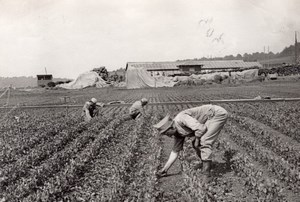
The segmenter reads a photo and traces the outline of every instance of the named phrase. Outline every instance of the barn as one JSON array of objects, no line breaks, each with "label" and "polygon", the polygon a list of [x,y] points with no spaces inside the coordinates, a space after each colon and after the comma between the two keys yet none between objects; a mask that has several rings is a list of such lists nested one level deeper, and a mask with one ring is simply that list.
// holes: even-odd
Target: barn
[{"label": "barn", "polygon": [[191,74],[200,74],[213,72],[224,71],[233,71],[251,69],[257,68],[257,69],[262,67],[261,63],[255,62],[246,62],[242,60],[213,60],[209,61],[191,60],[186,61],[162,62],[128,62],[126,66],[126,80],[127,88],[133,88],[156,87],[162,87],[171,85],[168,79],[161,81],[163,79],[156,79],[158,78],[178,75]]}]

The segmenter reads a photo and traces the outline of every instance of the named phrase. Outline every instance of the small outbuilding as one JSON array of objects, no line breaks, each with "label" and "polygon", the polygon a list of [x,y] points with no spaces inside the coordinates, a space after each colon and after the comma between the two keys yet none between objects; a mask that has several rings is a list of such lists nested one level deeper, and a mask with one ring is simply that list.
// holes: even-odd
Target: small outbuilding
[{"label": "small outbuilding", "polygon": [[46,74],[44,75],[37,75],[37,85],[41,87],[47,86],[48,83],[53,81],[53,76],[50,74]]}]

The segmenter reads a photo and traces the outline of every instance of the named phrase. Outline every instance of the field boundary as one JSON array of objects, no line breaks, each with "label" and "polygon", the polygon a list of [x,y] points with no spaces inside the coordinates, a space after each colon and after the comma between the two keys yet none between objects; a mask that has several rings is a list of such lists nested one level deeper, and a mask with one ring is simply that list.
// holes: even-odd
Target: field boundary
[{"label": "field boundary", "polygon": [[[148,105],[167,105],[186,104],[205,104],[224,103],[244,103],[251,102],[249,103],[262,102],[283,102],[300,101],[300,98],[271,98],[267,99],[231,99],[217,100],[197,101],[189,101],[169,102],[162,102],[148,103]],[[82,105],[33,105],[31,106],[18,106],[18,108],[27,108],[25,109],[32,108],[79,108],[84,106]],[[130,106],[134,103],[125,103],[121,104],[113,104],[104,106],[105,108],[110,107],[129,106]],[[13,107],[0,107],[0,109],[11,109],[15,107]]]}]

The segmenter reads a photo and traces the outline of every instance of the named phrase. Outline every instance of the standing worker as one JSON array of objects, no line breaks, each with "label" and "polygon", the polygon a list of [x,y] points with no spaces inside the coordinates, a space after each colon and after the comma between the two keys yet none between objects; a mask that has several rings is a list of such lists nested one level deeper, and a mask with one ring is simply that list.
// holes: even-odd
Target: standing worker
[{"label": "standing worker", "polygon": [[99,112],[98,106],[103,107],[106,105],[103,103],[99,103],[96,98],[91,98],[91,100],[86,102],[83,107],[83,110],[82,115],[84,116],[84,120],[87,122],[89,122],[93,117],[98,116]]},{"label": "standing worker", "polygon": [[135,102],[133,104],[130,108],[129,110],[129,114],[132,119],[135,119],[139,117],[143,114],[145,114],[144,107],[146,104],[147,106],[148,100],[146,98],[142,98],[142,99]]},{"label": "standing worker", "polygon": [[159,134],[174,138],[174,144],[170,155],[168,160],[164,166],[157,174],[160,177],[166,176],[168,170],[173,164],[177,158],[179,153],[183,148],[184,141],[186,137],[193,137],[192,145],[202,162],[202,172],[205,181],[209,179],[210,175],[211,166],[212,158],[212,148],[213,144],[216,140],[221,130],[226,122],[228,114],[226,110],[220,106],[214,105],[203,105],[201,106],[187,109],[178,113],[176,117],[172,120],[169,115],[164,118],[158,123],[153,126],[159,130]]}]

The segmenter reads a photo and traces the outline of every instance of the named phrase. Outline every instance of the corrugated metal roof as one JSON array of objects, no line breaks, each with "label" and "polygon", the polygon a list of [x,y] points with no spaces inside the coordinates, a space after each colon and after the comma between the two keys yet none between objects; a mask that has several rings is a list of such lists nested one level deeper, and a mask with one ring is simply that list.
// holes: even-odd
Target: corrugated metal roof
[{"label": "corrugated metal roof", "polygon": [[164,69],[169,70],[177,70],[180,68],[176,67],[180,64],[182,64],[182,61],[181,63],[179,62],[131,62],[127,63],[127,66],[132,66],[138,68],[146,68],[148,70],[160,70]]},{"label": "corrugated metal roof", "polygon": [[148,70],[177,70],[179,69],[179,65],[190,66],[198,65],[202,65],[202,69],[206,69],[231,68],[245,68],[258,67],[262,67],[262,65],[258,62],[245,62],[242,60],[229,60],[209,61],[200,61],[192,60],[194,61],[172,62],[131,62],[127,63],[127,66],[132,66],[138,68],[144,68]]},{"label": "corrugated metal roof", "polygon": [[190,65],[203,65],[202,69],[210,69],[227,68],[244,68],[257,67],[261,67],[261,64],[257,62],[245,62],[242,60],[220,60],[218,61],[189,61],[184,63],[183,65],[189,66]]}]

